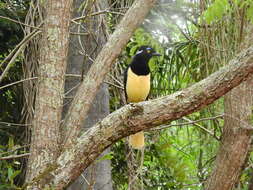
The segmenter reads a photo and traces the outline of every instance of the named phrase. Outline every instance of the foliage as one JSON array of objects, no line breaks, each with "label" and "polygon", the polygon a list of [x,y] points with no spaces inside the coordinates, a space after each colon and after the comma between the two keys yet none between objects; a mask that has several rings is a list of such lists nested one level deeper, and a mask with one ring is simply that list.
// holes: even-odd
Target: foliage
[{"label": "foliage", "polygon": [[[2,18],[0,18],[0,42],[1,40],[0,47],[0,54],[7,53],[19,42],[23,38],[23,34],[22,27],[21,25],[13,22],[13,21]],[[24,20],[28,4],[28,1],[10,1],[8,4],[6,1],[2,0],[0,2],[0,16],[2,16],[22,22],[24,22]]]},{"label": "foliage", "polygon": [[[14,180],[21,172],[20,167],[21,163],[18,161],[12,161],[4,160],[0,162],[0,169],[1,173],[0,180],[1,184],[0,185],[0,190],[13,189],[18,189]],[[14,138],[11,136],[10,135],[7,145],[0,145],[0,153],[1,157],[4,156],[8,155],[8,152],[10,152],[13,154],[20,152],[20,151],[17,150],[17,143],[15,146]]]},{"label": "foliage", "polygon": [[253,22],[253,1],[251,0],[243,0],[245,1],[239,0],[235,0],[230,2],[229,0],[215,0],[206,10],[202,15],[204,19],[203,19],[207,24],[211,24],[211,23],[220,21],[224,16],[228,16],[230,14],[234,14],[234,10],[236,9],[238,10],[243,8],[246,7],[246,19],[251,20],[249,21]]}]

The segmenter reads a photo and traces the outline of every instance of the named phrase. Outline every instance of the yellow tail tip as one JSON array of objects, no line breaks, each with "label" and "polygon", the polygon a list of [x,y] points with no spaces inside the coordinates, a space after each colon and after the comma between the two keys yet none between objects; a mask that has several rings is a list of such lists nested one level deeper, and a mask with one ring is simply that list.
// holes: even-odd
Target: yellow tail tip
[{"label": "yellow tail tip", "polygon": [[129,138],[129,143],[132,148],[137,149],[142,149],[144,147],[145,143],[144,140],[145,142],[144,137],[144,132],[142,131],[137,133],[133,135],[130,135]]}]

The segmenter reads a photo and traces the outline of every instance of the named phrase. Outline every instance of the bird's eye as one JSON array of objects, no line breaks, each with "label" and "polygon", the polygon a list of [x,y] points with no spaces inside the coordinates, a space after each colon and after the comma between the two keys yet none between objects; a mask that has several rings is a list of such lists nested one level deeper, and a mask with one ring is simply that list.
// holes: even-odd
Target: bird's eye
[{"label": "bird's eye", "polygon": [[150,54],[151,52],[151,50],[147,50],[147,53]]}]

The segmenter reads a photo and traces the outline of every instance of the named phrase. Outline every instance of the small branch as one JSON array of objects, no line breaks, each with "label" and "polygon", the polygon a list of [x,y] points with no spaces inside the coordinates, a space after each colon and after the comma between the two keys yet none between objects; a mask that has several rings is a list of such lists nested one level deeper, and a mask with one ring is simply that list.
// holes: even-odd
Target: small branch
[{"label": "small branch", "polygon": [[21,22],[17,20],[12,19],[8,17],[2,16],[0,16],[0,18],[11,21],[15,23],[21,24],[21,25],[25,26],[39,30],[41,29],[41,28],[29,25]]},{"label": "small branch", "polygon": [[124,13],[109,11],[110,10],[104,10],[100,11],[93,13],[89,15],[85,15],[80,17],[74,18],[70,21],[75,22],[86,19],[87,17],[96,16],[102,14],[109,13],[121,15],[122,15],[123,17]]},{"label": "small branch", "polygon": [[[9,55],[5,57],[5,58],[2,62],[0,66],[0,69],[6,61],[10,59],[13,55],[20,47],[21,46],[27,41],[31,39],[33,38],[31,37],[36,37],[33,35],[39,31],[36,30],[32,32],[25,36],[21,42],[17,45],[16,46],[9,54]],[[40,27],[43,23],[42,23],[38,26]]]},{"label": "small branch", "polygon": [[[194,123],[195,122],[185,117],[181,118],[187,121],[192,122],[193,122],[193,126],[194,125],[198,127],[202,130],[207,133],[213,137],[218,141],[222,140],[221,139],[215,135],[215,133],[198,124],[196,123]],[[204,117],[203,119],[205,119]]]},{"label": "small branch", "polygon": [[118,82],[118,85],[123,87],[123,84],[111,74],[109,74],[110,78],[116,82],[117,84]]},{"label": "small branch", "polygon": [[71,35],[77,35],[86,36],[90,34],[88,33],[82,32],[84,33],[78,32],[70,32]]},{"label": "small branch", "polygon": [[1,156],[6,155],[4,154],[9,154],[20,149],[26,148],[30,146],[30,144],[26,144],[26,145],[18,147],[15,148],[11,150],[6,152],[2,152],[0,155]]},{"label": "small branch", "polygon": [[17,81],[6,85],[0,87],[0,90],[14,85],[27,81],[32,80],[38,79],[38,77],[31,77],[33,78],[29,78]]},{"label": "small branch", "polygon": [[[14,123],[4,122],[0,122],[0,124],[11,126],[31,126],[31,124],[20,124]],[[1,89],[1,88],[0,87],[0,89]]]},{"label": "small branch", "polygon": [[23,153],[25,154],[16,155],[12,155],[4,157],[0,157],[0,160],[6,160],[19,158],[26,157],[27,157],[31,154],[29,153]]},{"label": "small branch", "polygon": [[150,130],[152,131],[165,129],[175,126],[179,126],[190,125],[194,125],[198,127],[202,130],[214,137],[215,139],[219,141],[220,140],[219,137],[216,136],[213,132],[198,124],[196,123],[204,121],[213,120],[220,118],[223,118],[224,117],[223,113],[222,115],[218,115],[213,117],[204,118],[197,120],[194,121],[187,118],[188,117],[184,117],[181,119],[188,121],[188,122],[173,124],[167,125],[163,125],[153,129]]},{"label": "small branch", "polygon": [[64,95],[65,96],[66,96],[74,90],[80,86],[80,83],[77,84],[66,92]]},{"label": "small branch", "polygon": [[187,121],[189,122],[181,123],[173,124],[162,126],[160,126],[156,128],[152,129],[153,130],[159,130],[169,128],[173,126],[178,126],[189,125],[204,121],[212,120],[220,118],[223,118],[224,117],[223,113],[222,115],[215,116],[213,117],[203,118],[198,120],[194,120],[194,121],[189,119],[185,117],[181,118]]},{"label": "small branch", "polygon": [[[104,81],[104,83],[106,83],[122,90],[125,88],[123,86],[119,81],[114,78],[113,77],[113,81],[115,79],[115,80],[119,85],[113,83],[108,81]],[[69,77],[76,77],[81,78],[81,75],[75,74],[67,74],[64,76]],[[111,75],[110,75],[111,77],[113,76]]]},{"label": "small branch", "polygon": [[[15,60],[19,54],[23,49],[29,40],[30,40],[38,34],[42,32],[40,31],[34,31],[36,32],[32,32],[31,35],[26,36],[18,45],[17,51],[15,53],[12,57],[8,64],[7,65],[5,69],[1,75],[0,78],[0,83],[1,83],[4,77],[5,77],[9,70],[12,64]],[[13,50],[6,58],[2,63],[3,64],[6,60],[10,58],[10,56],[8,56],[13,54]],[[16,49],[15,47],[14,51]]]},{"label": "small branch", "polygon": [[122,86],[120,86],[108,81],[106,81],[104,82],[119,89],[124,90],[124,87]]},{"label": "small branch", "polygon": [[[31,78],[24,79],[17,81],[16,81],[12,83],[2,86],[0,86],[0,90],[14,85],[25,82],[26,81],[38,79],[38,77],[33,77]],[[120,89],[124,89],[122,85],[119,86],[119,85],[112,83],[108,81],[103,81],[106,83]],[[81,75],[75,74],[67,74],[64,76],[69,77],[76,77],[81,78]],[[23,126],[25,125],[19,124]]]}]

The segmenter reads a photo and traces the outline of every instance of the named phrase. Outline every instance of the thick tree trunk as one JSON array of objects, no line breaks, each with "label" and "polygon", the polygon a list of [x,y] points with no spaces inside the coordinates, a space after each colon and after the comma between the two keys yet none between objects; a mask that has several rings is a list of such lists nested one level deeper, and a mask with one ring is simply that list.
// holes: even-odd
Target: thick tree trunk
[{"label": "thick tree trunk", "polygon": [[[105,15],[102,14],[91,18],[87,18],[85,24],[79,25],[75,24],[71,27],[71,31],[77,33],[83,32],[84,33],[91,33],[86,36],[81,36],[73,35],[70,39],[69,58],[69,62],[67,70],[67,73],[81,75],[82,73],[86,74],[93,62],[88,57],[95,59],[97,55],[105,43],[107,34],[106,28]],[[85,172],[83,172],[82,176],[79,176],[77,180],[68,187],[68,190],[83,190],[88,189],[99,190],[112,190],[111,167],[111,160],[103,160],[87,168]],[[102,119],[109,114],[109,93],[106,84],[102,84],[96,95],[95,99],[94,99],[86,119],[82,128],[86,130],[93,126],[97,122]],[[107,1],[103,0],[99,0],[95,2],[90,1],[90,5],[86,6],[86,10],[81,12],[79,8],[83,2],[83,0],[75,0],[74,3],[75,10],[79,10],[75,12],[74,17],[78,17],[91,14],[89,13],[97,12],[108,9]],[[71,77],[66,79],[66,90],[67,92],[72,89],[80,83],[81,78]],[[72,92],[67,95],[67,106],[69,101],[73,97],[77,90],[72,90]],[[86,58],[83,54],[79,54],[83,47],[85,50]],[[109,149],[103,153],[105,154],[109,152]],[[84,15],[79,13],[84,11]]]},{"label": "thick tree trunk", "polygon": [[70,11],[72,3],[72,0],[48,0],[44,2],[45,10],[45,19],[40,47],[39,70],[38,88],[36,96],[35,115],[33,123],[31,146],[31,155],[29,158],[28,171],[26,180],[29,181],[35,177],[49,165],[54,162],[59,155],[60,132],[59,128],[61,119],[63,99],[64,89],[64,79],[67,62],[66,57],[68,49],[69,29],[69,25]]},{"label": "thick tree trunk", "polygon": [[231,190],[238,181],[239,177],[250,147],[251,141],[252,131],[247,128],[252,128],[252,124],[253,86],[253,77],[239,86],[228,93],[225,97],[225,122],[220,149],[216,159],[215,166],[211,176],[208,181],[206,187],[207,190]]}]

